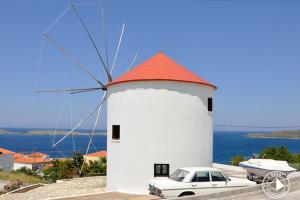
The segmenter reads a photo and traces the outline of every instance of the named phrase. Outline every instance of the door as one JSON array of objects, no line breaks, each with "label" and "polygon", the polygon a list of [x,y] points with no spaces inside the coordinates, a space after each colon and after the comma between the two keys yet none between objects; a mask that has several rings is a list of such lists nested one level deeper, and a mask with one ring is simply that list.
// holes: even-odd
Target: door
[{"label": "door", "polygon": [[210,172],[211,176],[212,187],[215,188],[219,188],[226,187],[227,185],[227,178],[219,171],[212,171]]},{"label": "door", "polygon": [[191,185],[192,190],[196,193],[194,194],[201,194],[201,190],[209,188],[213,187],[212,186],[211,184],[209,171],[200,171],[196,172],[190,183]]}]

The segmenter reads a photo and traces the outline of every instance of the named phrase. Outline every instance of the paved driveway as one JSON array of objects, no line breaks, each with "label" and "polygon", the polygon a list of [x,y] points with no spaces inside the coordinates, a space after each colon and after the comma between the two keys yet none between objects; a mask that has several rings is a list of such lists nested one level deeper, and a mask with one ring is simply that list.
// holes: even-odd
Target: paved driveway
[{"label": "paved driveway", "polygon": [[154,200],[159,199],[158,197],[149,195],[140,195],[130,194],[115,192],[109,192],[105,193],[102,193],[90,195],[81,196],[65,198],[56,199],[59,200],[104,200],[102,199],[109,200]]}]

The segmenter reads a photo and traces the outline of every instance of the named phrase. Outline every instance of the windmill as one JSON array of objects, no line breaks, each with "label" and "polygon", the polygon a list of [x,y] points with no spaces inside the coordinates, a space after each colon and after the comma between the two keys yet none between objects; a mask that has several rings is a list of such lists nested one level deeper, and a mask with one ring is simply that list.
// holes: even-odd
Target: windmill
[{"label": "windmill", "polygon": [[[96,114],[95,121],[92,130],[89,135],[89,139],[85,154],[86,155],[88,154],[96,131],[97,125],[100,120],[100,114],[103,109],[105,103],[107,98],[107,86],[113,79],[113,74],[115,70],[117,61],[119,54],[125,28],[125,24],[123,23],[117,45],[111,65],[109,65],[107,38],[105,30],[104,11],[103,7],[103,3],[100,3],[100,8],[102,23],[102,27],[104,38],[104,49],[99,49],[92,34],[87,25],[85,21],[81,15],[76,3],[71,3],[53,22],[43,34],[44,40],[52,45],[68,60],[76,66],[80,68],[82,72],[88,75],[97,85],[96,87],[82,88],[55,89],[49,90],[43,90],[37,89],[36,92],[39,93],[68,93],[72,95],[77,94],[81,94],[89,92],[95,92],[95,91],[103,93],[99,100],[97,105],[88,112],[86,114],[76,125],[61,138],[57,141],[53,140],[52,145],[55,149],[63,141],[67,138],[74,135],[75,131],[83,124],[95,114]],[[74,56],[60,43],[52,36],[48,33],[55,25],[66,13],[72,11],[75,15],[79,21],[84,31],[88,37],[96,53],[99,62],[106,76],[106,80],[101,80],[94,74],[83,64]],[[137,54],[135,54],[128,68],[128,70],[132,67],[137,57]],[[73,144],[74,147],[74,141]]]}]

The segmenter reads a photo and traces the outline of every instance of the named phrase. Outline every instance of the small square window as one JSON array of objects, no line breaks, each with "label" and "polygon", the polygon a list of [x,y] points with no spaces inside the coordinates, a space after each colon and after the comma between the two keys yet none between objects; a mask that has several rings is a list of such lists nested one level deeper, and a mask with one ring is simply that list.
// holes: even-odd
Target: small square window
[{"label": "small square window", "polygon": [[208,98],[208,111],[212,112],[213,110],[213,98]]},{"label": "small square window", "polygon": [[169,164],[154,164],[154,177],[168,177],[169,175]]},{"label": "small square window", "polygon": [[112,139],[115,140],[120,140],[120,125],[112,125]]}]

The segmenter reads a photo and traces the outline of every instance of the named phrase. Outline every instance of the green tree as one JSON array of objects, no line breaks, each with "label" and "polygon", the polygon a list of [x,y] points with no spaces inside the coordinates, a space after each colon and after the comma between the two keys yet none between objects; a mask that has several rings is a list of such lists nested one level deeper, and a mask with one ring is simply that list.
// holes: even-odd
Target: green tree
[{"label": "green tree", "polygon": [[243,156],[239,155],[232,157],[231,161],[232,165],[237,166],[239,166],[239,163],[246,160],[245,159]]},{"label": "green tree", "polygon": [[52,165],[54,166],[50,167],[44,171],[45,177],[45,179],[51,182],[55,182],[56,180],[63,179],[68,179],[72,178],[77,174],[76,172],[76,168],[74,168],[73,164],[73,160],[63,160],[65,161],[54,160],[52,163]]},{"label": "green tree", "polygon": [[293,161],[293,154],[289,151],[287,147],[283,146],[278,147],[280,148],[272,147],[270,147],[264,150],[260,153],[260,157],[266,159],[283,160],[289,162]]},{"label": "green tree", "polygon": [[94,161],[90,161],[89,163],[84,163],[84,159],[82,154],[79,152],[75,152],[72,159],[64,160],[55,160],[52,162],[52,166],[45,170],[44,169],[45,179],[50,182],[55,182],[56,180],[63,179],[69,179],[74,177],[83,176],[89,176],[104,175],[106,174],[107,162],[106,157],[102,157],[98,160]]},{"label": "green tree", "polygon": [[268,148],[263,150],[260,154],[260,157],[266,159],[272,159],[276,153],[276,147],[272,147],[272,146]]},{"label": "green tree", "polygon": [[291,163],[299,163],[300,165],[300,153],[295,153],[297,154],[294,154],[291,160]]},{"label": "green tree", "polygon": [[84,162],[84,159],[82,153],[77,151],[78,152],[74,152],[73,154],[72,163],[77,175],[80,176],[82,175],[81,170],[81,168]]},{"label": "green tree", "polygon": [[284,160],[288,162],[292,162],[291,161],[293,157],[293,154],[289,151],[287,147],[283,146],[281,146],[277,149],[276,158],[274,159],[279,160]]},{"label": "green tree", "polygon": [[83,168],[82,173],[87,176],[94,176],[105,175],[106,173],[107,166],[107,162],[106,157],[102,157],[98,159],[100,160],[93,161],[89,161],[89,163],[85,163]]}]

